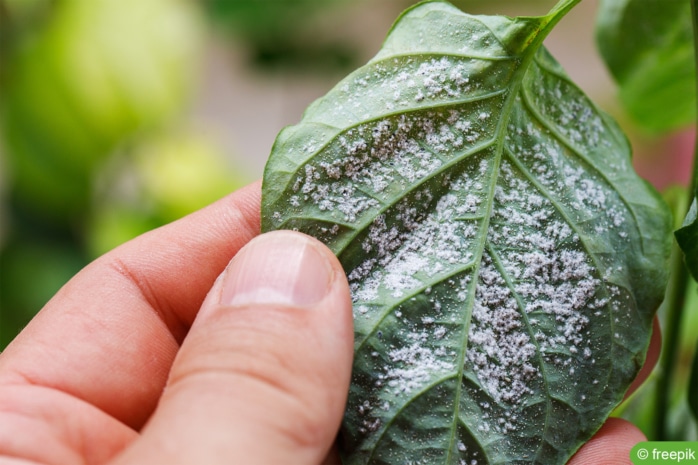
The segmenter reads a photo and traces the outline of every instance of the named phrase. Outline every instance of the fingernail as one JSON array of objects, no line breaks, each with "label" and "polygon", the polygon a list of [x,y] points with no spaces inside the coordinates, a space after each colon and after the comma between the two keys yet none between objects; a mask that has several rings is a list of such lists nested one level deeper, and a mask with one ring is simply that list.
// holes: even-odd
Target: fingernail
[{"label": "fingernail", "polygon": [[317,247],[312,244],[310,239],[299,234],[287,232],[277,232],[259,236],[249,243],[238,253],[229,266],[223,278],[223,287],[221,295],[221,303],[225,305],[239,306],[253,304],[279,304],[297,306],[308,306],[320,301],[328,293],[333,271],[330,262]]}]

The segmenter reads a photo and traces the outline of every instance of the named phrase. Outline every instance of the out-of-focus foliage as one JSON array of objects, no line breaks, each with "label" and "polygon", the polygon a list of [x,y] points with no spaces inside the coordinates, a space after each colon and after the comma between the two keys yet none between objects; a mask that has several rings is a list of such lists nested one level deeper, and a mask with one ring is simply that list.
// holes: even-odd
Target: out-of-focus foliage
[{"label": "out-of-focus foliage", "polygon": [[24,207],[42,216],[53,216],[56,220],[75,219],[86,207],[89,199],[91,174],[101,160],[126,137],[139,130],[161,124],[180,109],[191,86],[192,73],[201,40],[198,15],[188,2],[176,0],[65,0],[49,4],[50,11],[41,17],[41,25],[22,35],[12,37],[15,41],[4,57],[2,81],[2,122],[8,150],[8,160],[14,199]]},{"label": "out-of-focus foliage", "polygon": [[598,11],[597,28],[597,39],[598,47],[608,67],[619,85],[620,100],[631,116],[645,129],[654,132],[668,131],[690,124],[696,118],[696,69],[694,60],[690,0],[602,0]]},{"label": "out-of-focus foliage", "polygon": [[59,234],[41,233],[28,233],[24,230],[22,235],[14,234],[6,242],[0,255],[0,349],[4,348],[33,316],[35,312],[43,306],[62,285],[84,266],[85,262],[84,254],[79,245],[69,238]]},{"label": "out-of-focus foliage", "polygon": [[308,24],[318,21],[319,14],[350,2],[349,0],[205,0],[204,4],[208,12],[220,28],[248,44],[251,57],[256,64],[268,68],[285,68],[327,70],[346,69],[356,66],[355,56],[356,52],[352,44],[339,40],[320,40]]},{"label": "out-of-focus foliage", "polygon": [[118,154],[100,175],[99,189],[95,196],[92,215],[86,229],[87,248],[90,256],[96,257],[135,236],[161,225],[175,220],[222,197],[248,180],[230,165],[219,148],[210,141],[185,128],[176,127],[166,131],[156,133],[141,141],[125,157]]},{"label": "out-of-focus foliage", "polygon": [[2,176],[2,242],[0,246],[0,349],[5,346],[58,289],[90,259],[143,232],[176,219],[211,202],[250,180],[226,160],[214,142],[204,140],[181,121],[197,81],[205,38],[206,16],[198,3],[184,0],[0,0],[0,149]]}]

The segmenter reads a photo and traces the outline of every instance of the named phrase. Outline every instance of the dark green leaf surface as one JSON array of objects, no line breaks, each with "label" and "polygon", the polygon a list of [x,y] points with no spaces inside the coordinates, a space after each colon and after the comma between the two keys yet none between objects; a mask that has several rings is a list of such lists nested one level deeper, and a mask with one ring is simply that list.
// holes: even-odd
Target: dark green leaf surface
[{"label": "dark green leaf surface", "polygon": [[695,197],[693,202],[685,219],[682,227],[675,232],[676,239],[684,254],[686,264],[694,279],[698,280],[698,203]]},{"label": "dark green leaf surface", "polygon": [[308,108],[301,123],[280,132],[265,171],[262,202],[263,230],[296,229],[322,239],[338,256],[347,272],[355,304],[355,365],[342,435],[345,464],[455,464],[562,463],[600,427],[642,365],[654,314],[664,292],[670,233],[669,217],[662,201],[631,169],[628,143],[615,124],[583,95],[540,44],[551,27],[576,1],[563,1],[550,15],[538,18],[472,17],[443,2],[422,3],[401,15],[377,56]]},{"label": "dark green leaf surface", "polygon": [[693,47],[690,0],[601,0],[597,19],[597,41],[598,47],[609,69],[620,86],[620,99],[632,117],[646,129],[656,132],[666,131],[686,126],[696,119],[696,90],[695,86],[696,72]]}]

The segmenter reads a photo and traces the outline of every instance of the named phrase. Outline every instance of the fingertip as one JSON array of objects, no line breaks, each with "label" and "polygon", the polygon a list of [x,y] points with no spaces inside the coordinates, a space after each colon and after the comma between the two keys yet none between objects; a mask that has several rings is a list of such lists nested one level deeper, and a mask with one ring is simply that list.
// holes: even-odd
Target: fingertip
[{"label": "fingertip", "polygon": [[586,465],[590,464],[601,465],[613,465],[630,463],[630,451],[634,445],[642,441],[646,441],[646,437],[637,427],[625,420],[618,418],[609,418],[596,434],[586,443],[581,447],[568,463],[568,465]]},{"label": "fingertip", "polygon": [[132,462],[153,457],[153,444],[169,443],[178,451],[167,456],[201,460],[200,450],[217,451],[206,457],[205,464],[225,463],[243,458],[251,463],[273,463],[318,464],[326,455],[336,436],[344,411],[350,378],[353,353],[353,336],[351,302],[347,280],[336,257],[316,239],[290,231],[280,231],[256,237],[238,253],[207,297],[173,365],[168,384],[158,409],[144,432],[143,441],[150,441],[150,455],[131,454]]},{"label": "fingertip", "polygon": [[289,231],[278,231],[259,236],[250,242],[231,262],[224,274],[220,299],[222,305],[241,306],[248,304],[279,304],[311,309],[328,294],[333,283],[335,273],[333,256],[324,246],[320,246],[311,238],[302,234]]}]

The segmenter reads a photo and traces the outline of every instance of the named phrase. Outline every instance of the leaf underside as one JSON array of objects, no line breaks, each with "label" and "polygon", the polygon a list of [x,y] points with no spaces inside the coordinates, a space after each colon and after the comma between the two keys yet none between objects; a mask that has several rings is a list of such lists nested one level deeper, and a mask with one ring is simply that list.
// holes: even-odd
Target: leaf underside
[{"label": "leaf underside", "polygon": [[441,1],[419,4],[400,16],[378,55],[309,107],[300,123],[279,133],[264,174],[262,230],[295,229],[319,238],[336,253],[348,274],[354,306],[355,350],[353,377],[342,433],[344,464],[379,464],[564,463],[600,426],[621,398],[644,360],[653,314],[663,295],[670,231],[668,212],[656,193],[632,172],[628,142],[612,120],[597,109],[569,79],[540,43],[547,32],[570,6],[540,18],[472,17]]}]

